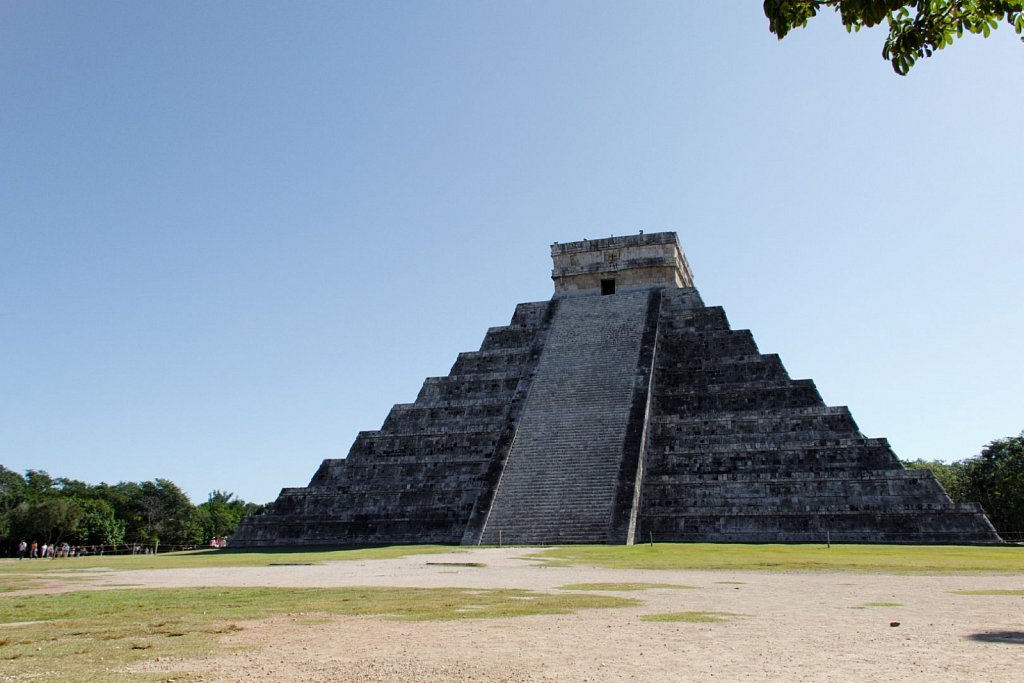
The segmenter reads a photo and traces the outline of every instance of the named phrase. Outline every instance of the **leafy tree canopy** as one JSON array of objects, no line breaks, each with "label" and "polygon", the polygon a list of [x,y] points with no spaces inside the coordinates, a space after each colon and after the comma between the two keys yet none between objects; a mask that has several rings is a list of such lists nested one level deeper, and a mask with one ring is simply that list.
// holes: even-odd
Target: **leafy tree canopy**
[{"label": "leafy tree canopy", "polygon": [[41,470],[29,470],[22,475],[0,465],[0,555],[10,554],[21,540],[96,546],[116,546],[124,543],[169,546],[205,545],[211,537],[229,537],[245,515],[260,512],[264,506],[247,502],[226,491],[214,490],[205,503],[195,507],[178,485],[167,479],[92,485],[77,480],[52,476]]},{"label": "leafy tree canopy", "polygon": [[986,37],[1003,22],[1011,25],[1018,34],[1024,34],[1024,0],[764,0],[764,11],[769,21],[771,31],[781,40],[794,28],[802,28],[823,9],[830,8],[839,14],[842,22],[849,32],[887,22],[889,34],[883,46],[882,55],[899,75],[906,75],[919,58],[932,56],[935,51],[948,46],[966,33],[979,34]]},{"label": "leafy tree canopy", "polygon": [[996,440],[987,445],[978,456],[965,462],[968,497],[980,503],[997,529],[1018,532],[1024,531],[1024,431],[1020,436]]}]

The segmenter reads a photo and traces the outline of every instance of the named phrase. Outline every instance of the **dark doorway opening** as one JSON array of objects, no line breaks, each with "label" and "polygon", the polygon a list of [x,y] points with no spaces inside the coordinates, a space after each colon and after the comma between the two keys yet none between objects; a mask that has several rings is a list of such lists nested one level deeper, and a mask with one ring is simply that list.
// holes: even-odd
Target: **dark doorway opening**
[{"label": "dark doorway opening", "polygon": [[601,279],[601,295],[610,295],[615,293],[615,279]]}]

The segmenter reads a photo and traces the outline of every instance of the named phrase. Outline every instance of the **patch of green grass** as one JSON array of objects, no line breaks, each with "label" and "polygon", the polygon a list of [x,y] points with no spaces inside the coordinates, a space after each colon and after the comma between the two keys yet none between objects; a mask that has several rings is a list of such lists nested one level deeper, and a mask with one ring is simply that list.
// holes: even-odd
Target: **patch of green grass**
[{"label": "patch of green grass", "polygon": [[338,550],[272,551],[238,551],[207,549],[151,555],[98,555],[76,558],[61,558],[49,560],[0,560],[0,577],[19,574],[36,575],[82,571],[165,569],[191,568],[289,566],[339,561],[390,559],[411,555],[426,555],[461,551],[458,547],[430,545],[413,546],[393,546]]},{"label": "patch of green grass", "polygon": [[0,593],[34,589],[44,589],[56,583],[87,583],[92,577],[77,575],[63,575],[25,572],[23,573],[14,573],[0,574]]},{"label": "patch of green grass", "polygon": [[586,565],[620,569],[691,569],[793,571],[834,571],[905,574],[994,573],[1024,573],[1024,547],[960,546],[850,545],[834,545],[830,548],[821,545],[743,544],[666,544],[623,546],[573,546],[548,549],[531,557],[555,566]]},{"label": "patch of green grass", "polygon": [[0,575],[0,593],[29,589],[40,585],[39,579],[33,576],[21,574],[11,574],[7,575]]},{"label": "patch of green grass", "polygon": [[657,622],[675,622],[708,623],[724,622],[732,618],[743,616],[743,615],[728,612],[706,611],[685,611],[679,612],[663,613],[644,615],[640,618],[644,621]]},{"label": "patch of green grass", "polygon": [[[262,588],[195,588],[116,590],[8,597],[0,602],[0,624],[5,624],[0,641],[0,667],[11,680],[30,674],[42,676],[41,666],[65,680],[148,680],[144,675],[127,671],[132,664],[161,657],[191,658],[215,653],[221,635],[244,629],[238,622],[292,613],[304,620],[328,618],[332,615],[376,615],[409,621],[502,618],[541,614],[565,614],[581,609],[636,606],[638,602],[627,598],[585,594],[549,594],[518,590],[489,590],[355,587],[330,589]],[[170,678],[187,679],[186,675],[175,672]],[[167,671],[152,679],[167,680]]]},{"label": "patch of green grass", "polygon": [[320,588],[202,588],[138,589],[80,592],[12,597],[0,602],[0,623],[94,619],[117,621],[117,617],[151,616],[165,623],[187,619],[207,621],[256,619],[276,614],[309,613],[355,615],[379,615],[412,620],[439,620],[460,618],[456,611],[470,604],[484,608],[478,616],[493,618],[538,614],[566,613],[582,608],[626,606],[636,604],[634,600],[607,596],[538,593],[520,589],[410,588],[372,587]]},{"label": "patch of green grass", "polygon": [[959,595],[988,596],[1024,596],[1024,590],[1000,589],[982,589],[978,590],[952,590],[951,593]]},{"label": "patch of green grass", "polygon": [[652,589],[693,589],[697,587],[687,585],[658,583],[632,582],[622,582],[618,583],[606,582],[596,582],[592,583],[585,583],[569,584],[557,587],[560,590],[583,591],[636,591]]},{"label": "patch of green grass", "polygon": [[281,551],[229,551],[209,549],[153,555],[113,555],[31,560],[0,560],[0,593],[45,587],[48,582],[90,582],[96,572],[139,570],[226,567],[282,567],[282,572],[297,565],[308,565],[339,561],[391,559],[411,555],[429,555],[451,552],[459,552],[459,548],[431,545],[417,546],[395,546],[339,550]]}]

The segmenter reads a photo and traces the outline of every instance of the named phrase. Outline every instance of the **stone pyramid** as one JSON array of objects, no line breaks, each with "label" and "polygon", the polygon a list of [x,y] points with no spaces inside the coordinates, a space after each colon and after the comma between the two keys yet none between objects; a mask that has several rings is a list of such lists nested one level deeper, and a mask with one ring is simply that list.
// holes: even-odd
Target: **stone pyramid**
[{"label": "stone pyramid", "polygon": [[234,547],[432,543],[491,544],[631,543],[635,540],[738,542],[999,543],[999,537],[976,504],[953,504],[929,471],[905,471],[885,440],[863,437],[847,408],[825,406],[812,380],[791,380],[777,355],[759,353],[749,330],[731,330],[722,308],[703,304],[675,234],[666,232],[552,245],[554,294],[550,301],[519,304],[509,325],[489,329],[479,350],[460,354],[447,377],[427,378],[414,404],[395,404],[380,430],[360,432],[346,459],[325,459],[307,487],[284,489],[264,514],[245,518],[231,541]]}]

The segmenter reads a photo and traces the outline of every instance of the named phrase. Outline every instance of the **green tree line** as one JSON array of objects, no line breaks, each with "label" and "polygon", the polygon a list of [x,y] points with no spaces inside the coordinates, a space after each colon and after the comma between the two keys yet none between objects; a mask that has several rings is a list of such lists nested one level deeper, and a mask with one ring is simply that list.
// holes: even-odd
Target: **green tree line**
[{"label": "green tree line", "polygon": [[908,469],[927,469],[932,471],[953,502],[979,502],[996,530],[1004,536],[1024,534],[1024,431],[1018,436],[995,440],[988,444],[978,456],[951,463],[920,460],[903,462]]},{"label": "green tree line", "polygon": [[41,470],[28,470],[22,475],[0,464],[0,553],[11,556],[21,540],[52,544],[66,543],[76,546],[114,546],[129,544],[176,546],[205,545],[213,538],[230,536],[244,515],[260,512],[263,506],[236,498],[232,493],[216,490],[201,505],[194,505],[185,493],[172,481],[158,478],[151,481],[91,485],[74,479],[56,478]]}]

